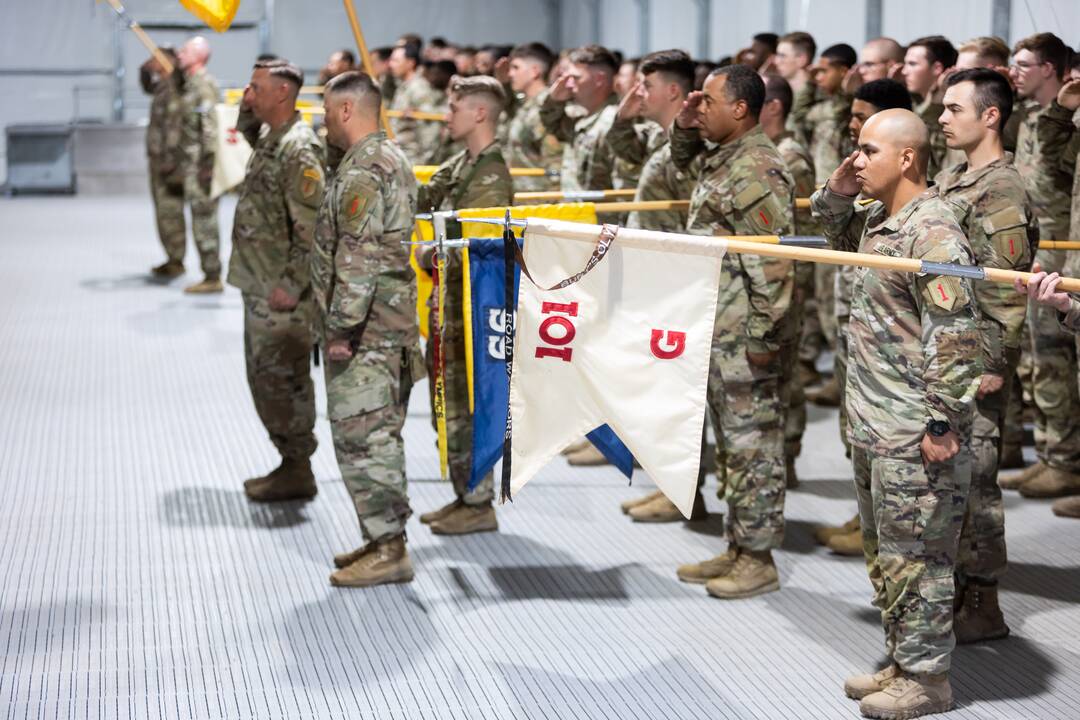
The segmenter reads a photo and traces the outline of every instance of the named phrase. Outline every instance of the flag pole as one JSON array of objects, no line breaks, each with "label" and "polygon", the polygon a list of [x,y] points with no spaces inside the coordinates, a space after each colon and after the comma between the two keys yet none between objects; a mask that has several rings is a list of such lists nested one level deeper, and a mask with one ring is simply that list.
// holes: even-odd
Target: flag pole
[{"label": "flag pole", "polygon": [[165,54],[153,41],[141,27],[137,21],[129,15],[120,0],[105,0],[107,2],[146,48],[161,65],[165,74],[171,74],[174,69],[173,64]]},{"label": "flag pole", "polygon": [[[352,0],[343,0],[344,4],[365,72],[374,80],[377,81],[366,44]],[[394,134],[390,126],[384,105],[380,103],[380,120],[389,138],[394,139]]]}]

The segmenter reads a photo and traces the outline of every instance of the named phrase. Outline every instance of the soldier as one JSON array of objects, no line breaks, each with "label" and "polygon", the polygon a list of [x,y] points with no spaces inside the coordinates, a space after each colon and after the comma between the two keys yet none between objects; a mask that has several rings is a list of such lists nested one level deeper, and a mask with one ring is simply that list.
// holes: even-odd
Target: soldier
[{"label": "soldier", "polygon": [[374,78],[380,86],[384,104],[390,105],[396,92],[396,82],[390,69],[390,60],[393,51],[393,47],[379,47],[371,51],[370,56],[372,68],[375,74]]},{"label": "soldier", "polygon": [[318,80],[320,85],[324,85],[333,78],[345,72],[351,71],[356,68],[356,58],[352,51],[348,49],[342,49],[331,54],[323,68],[320,69]]},{"label": "soldier", "polygon": [[353,71],[334,78],[324,89],[325,120],[331,144],[348,150],[329,184],[319,211],[311,257],[311,286],[318,312],[317,327],[324,356],[328,413],[338,464],[356,509],[365,546],[333,558],[338,570],[331,575],[332,585],[359,587],[412,580],[413,570],[405,545],[405,524],[412,512],[408,502],[402,429],[412,383],[424,376],[418,346],[415,283],[409,266],[407,245],[416,219],[416,182],[411,164],[399,147],[379,129],[380,89],[367,74]]},{"label": "soldier", "polygon": [[202,281],[186,288],[184,292],[198,294],[222,292],[218,221],[217,217],[218,201],[210,196],[216,150],[217,130],[213,109],[219,98],[218,84],[205,69],[211,53],[209,46],[204,37],[194,37],[186,42],[178,53],[178,60],[185,75],[183,92],[179,104],[182,151],[181,158],[184,197],[191,209],[193,237],[200,256],[200,265],[205,277]]},{"label": "soldier", "polygon": [[[953,626],[959,644],[1005,637],[1009,632],[998,604],[997,585],[1006,568],[1004,508],[997,479],[1006,402],[1019,359],[1026,304],[1025,299],[1010,290],[990,283],[977,283],[974,298],[980,312],[984,372],[977,391],[972,443],[972,479],[957,563],[957,594],[960,598]],[[1022,179],[1004,149],[1001,135],[1012,109],[1012,89],[1003,74],[984,68],[959,71],[948,78],[940,123],[949,146],[963,151],[969,160],[939,174],[936,181],[943,199],[951,206],[970,243],[978,266],[1029,271],[1038,242],[1038,225]]]},{"label": "soldier", "polygon": [[799,31],[786,34],[779,39],[776,52],[771,62],[767,62],[761,69],[762,74],[766,74],[774,70],[789,83],[794,93],[801,92],[810,79],[810,67],[814,60],[816,52],[816,43],[810,34]]},{"label": "soldier", "polygon": [[[973,291],[964,279],[857,268],[852,297],[846,401],[867,567],[875,591],[874,604],[881,610],[889,665],[878,673],[849,678],[844,685],[848,696],[861,700],[860,710],[865,717],[914,717],[950,710],[953,700],[947,674],[955,641],[952,630],[955,562],[971,472],[968,457],[975,396],[981,374],[980,341]],[[827,238],[836,249],[932,262],[972,264],[971,250],[949,207],[927,185],[926,170],[930,153],[929,132],[920,118],[908,110],[885,110],[871,117],[862,128],[858,151],[847,158],[812,199],[813,210],[822,220]],[[878,202],[858,208],[854,201],[859,193]]]},{"label": "soldier", "polygon": [[177,55],[172,48],[162,47],[162,51],[173,64],[174,71],[167,74],[155,56],[142,65],[140,77],[145,91],[153,96],[150,107],[146,137],[149,177],[158,235],[166,254],[166,261],[150,270],[154,276],[171,279],[184,273],[183,260],[186,248],[186,236],[183,214],[183,178],[181,169],[178,103],[182,93],[183,73],[175,69],[178,65]]},{"label": "soldier", "polygon": [[905,49],[896,40],[886,37],[881,37],[870,40],[866,43],[860,53],[860,61],[857,67],[860,81],[864,83],[885,79],[902,80],[902,72],[905,54]]},{"label": "soldier", "polygon": [[[545,128],[564,144],[564,149],[560,185],[563,191],[599,190],[613,188],[614,157],[605,139],[607,132],[614,120],[617,111],[616,100],[613,90],[613,79],[618,66],[614,56],[606,48],[590,45],[575,50],[570,54],[568,70],[555,80],[541,106],[541,118]],[[567,105],[571,99],[585,110],[585,117],[575,117],[567,112]]]},{"label": "soldier", "polygon": [[549,173],[547,177],[518,177],[514,179],[514,191],[545,191],[559,188],[557,177],[563,151],[561,142],[544,128],[540,111],[548,87],[546,79],[554,59],[551,50],[541,43],[527,43],[518,46],[510,53],[507,71],[510,86],[516,97],[511,109],[506,135],[506,157],[511,167],[540,168]]},{"label": "soldier", "polygon": [[302,72],[285,60],[257,61],[245,92],[242,113],[250,113],[264,128],[252,145],[254,152],[239,194],[233,225],[232,250],[227,281],[242,292],[244,308],[244,343],[248,382],[258,415],[282,458],[279,467],[262,477],[246,480],[244,486],[247,497],[260,502],[313,498],[317,491],[309,459],[317,447],[313,431],[315,415],[314,389],[310,375],[313,311],[310,288],[310,251],[324,185],[323,150],[318,138],[296,110],[296,99],[304,78]]},{"label": "soldier", "polygon": [[929,177],[933,177],[944,167],[947,148],[938,120],[943,110],[941,100],[944,89],[942,84],[944,79],[957,60],[957,51],[949,40],[939,35],[916,39],[908,47],[905,55],[903,73],[905,83],[912,96],[913,109],[926,123],[930,134],[931,150]]},{"label": "soldier", "polygon": [[[1022,103],[1017,110],[1021,118],[1018,131],[1015,163],[1025,181],[1039,222],[1040,240],[1070,238],[1070,193],[1073,183],[1073,173],[1063,161],[1065,145],[1053,143],[1054,131],[1070,121],[1071,112],[1064,107],[1052,108],[1061,88],[1071,51],[1056,35],[1040,33],[1020,41],[1015,45],[1011,76]],[[1029,307],[1028,323],[1032,340],[1031,392],[1036,411],[1035,438],[1039,462],[1013,478],[1001,479],[1002,488],[1019,488],[1022,494],[1029,497],[1053,497],[1080,492],[1080,426],[1075,420],[1080,414],[1080,396],[1077,385],[1077,351],[1074,337],[1062,329],[1052,308],[1036,304]],[[1068,253],[1058,250],[1038,250],[1035,260],[1048,272],[1063,270]],[[1051,139],[1050,147],[1044,146],[1043,137]],[[1046,129],[1043,133],[1037,132],[1040,124]]]},{"label": "soldier", "polygon": [[814,160],[815,181],[821,185],[851,150],[847,130],[850,114],[851,98],[841,89],[845,78],[856,64],[856,52],[847,44],[838,44],[830,47],[823,51],[818,63],[812,70],[810,79],[796,95],[789,117],[789,124],[802,144],[808,148]]},{"label": "soldier", "polygon": [[[747,254],[727,254],[723,259],[723,276],[719,292],[708,388],[710,415],[725,462],[717,470],[727,503],[728,552],[709,561],[680,567],[677,574],[685,582],[705,583],[708,592],[718,598],[744,598],[780,589],[778,575],[771,553],[783,541],[785,480],[783,454],[785,409],[782,385],[784,352],[796,341],[791,307],[794,285],[792,262]],[[794,182],[778,152],[757,122],[765,99],[765,83],[750,67],[734,64],[712,72],[702,93],[692,92],[675,122],[671,140],[672,162],[685,169],[705,150],[704,139],[717,144],[703,156],[699,177],[692,196],[687,229],[699,235],[754,235],[791,233],[793,221]]]},{"label": "soldier", "polygon": [[[427,185],[419,190],[420,209],[450,210],[464,208],[507,206],[513,202],[512,179],[496,138],[497,121],[506,99],[502,85],[489,75],[457,79],[451,87],[447,126],[452,138],[465,144],[467,148],[440,166]],[[472,462],[472,419],[469,409],[461,267],[455,255],[440,282],[445,288],[443,343],[447,440],[451,479],[456,497],[451,503],[435,511],[423,514],[420,518],[435,534],[456,535],[497,530],[492,473],[485,475],[476,488],[469,490]],[[431,392],[433,422],[435,418],[435,375],[433,343],[429,342],[427,358]],[[435,303],[433,296],[428,338],[437,337]],[[420,263],[430,267],[430,253]]]},{"label": "soldier", "polygon": [[407,115],[409,111],[435,112],[437,100],[434,90],[419,70],[420,47],[414,43],[405,43],[394,48],[389,61],[390,71],[398,84],[392,101],[391,110],[406,113],[406,116],[392,119],[392,125],[396,140],[407,157],[415,164],[422,162],[432,148],[424,143],[429,139],[431,121],[421,121]]}]

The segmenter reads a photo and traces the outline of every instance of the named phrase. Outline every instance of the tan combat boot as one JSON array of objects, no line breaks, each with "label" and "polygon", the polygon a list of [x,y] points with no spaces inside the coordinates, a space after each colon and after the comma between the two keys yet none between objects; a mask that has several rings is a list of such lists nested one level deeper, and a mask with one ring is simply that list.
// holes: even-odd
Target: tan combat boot
[{"label": "tan combat boot", "polygon": [[365,549],[355,561],[347,566],[332,573],[330,579],[331,585],[343,587],[368,587],[382,584],[410,582],[415,575],[405,545],[405,541],[403,535],[380,542],[371,547]]},{"label": "tan combat boot", "polygon": [[855,557],[861,557],[864,555],[863,540],[861,529],[857,529],[850,533],[833,535],[826,544],[827,548],[834,553],[842,556]]},{"label": "tan combat boot", "polygon": [[[682,513],[662,492],[659,497],[634,507],[627,513],[635,522],[648,523],[665,523],[681,521],[685,519]],[[705,519],[708,513],[705,508],[703,498],[700,493],[696,493],[690,520],[697,521]]]},{"label": "tan combat boot", "polygon": [[819,526],[815,528],[814,533],[815,540],[822,545],[827,545],[830,538],[837,535],[845,535],[861,530],[861,524],[860,517],[857,513],[854,517],[840,526]]},{"label": "tan combat boot", "polygon": [[728,574],[734,566],[738,556],[738,549],[733,545],[729,545],[728,550],[723,554],[702,562],[682,565],[677,568],[677,578],[683,582],[695,584],[705,584],[711,579]]},{"label": "tan combat boot", "polygon": [[847,679],[844,684],[845,693],[850,699],[860,700],[867,696],[885,689],[901,672],[898,666],[894,662],[876,673],[854,676]]},{"label": "tan combat boot", "polygon": [[620,504],[620,507],[623,514],[628,514],[633,508],[652,501],[663,496],[662,492],[658,490],[652,493],[625,501]]},{"label": "tan combat boot", "polygon": [[245,495],[254,502],[277,502],[291,500],[306,500],[315,497],[317,490],[309,458],[284,458],[279,466],[265,476],[249,479],[244,482]]},{"label": "tan combat boot", "polygon": [[596,447],[589,443],[586,447],[566,456],[568,464],[572,466],[587,467],[593,467],[606,465],[610,464],[609,460]]},{"label": "tan combat boot", "polygon": [[821,387],[811,390],[807,390],[805,394],[807,401],[822,407],[839,407],[841,394],[838,380],[835,375],[828,379]]},{"label": "tan combat boot", "polygon": [[586,447],[591,446],[591,442],[586,438],[582,438],[582,439],[568,446],[561,451],[561,455],[567,456],[575,453],[586,448]]},{"label": "tan combat boot", "polygon": [[462,505],[441,519],[434,521],[430,524],[431,531],[435,534],[444,535],[460,535],[476,533],[498,531],[498,525],[496,512],[490,504],[478,505]]},{"label": "tan combat boot", "polygon": [[1054,514],[1062,517],[1073,518],[1080,518],[1080,496],[1071,496],[1056,500],[1052,505],[1052,510]]},{"label": "tan combat boot", "polygon": [[735,563],[729,573],[709,580],[706,584],[706,589],[710,596],[722,599],[742,599],[780,590],[780,585],[776,568],[770,551],[760,551],[740,550]]},{"label": "tan combat boot", "polygon": [[352,551],[335,555],[333,561],[336,568],[341,569],[347,567],[357,561],[366,554],[372,551],[375,546],[371,544],[367,544]]},{"label": "tan combat boot", "polygon": [[151,271],[154,276],[171,279],[184,274],[185,270],[182,262],[172,261],[170,260],[160,265],[152,267]]},{"label": "tan combat boot", "polygon": [[1036,476],[1023,483],[1020,488],[1020,494],[1025,497],[1032,498],[1054,498],[1080,494],[1080,475],[1054,467],[1047,467],[1047,469]]},{"label": "tan combat boot", "polygon": [[967,644],[1004,638],[1009,635],[1010,630],[1004,619],[998,600],[998,588],[996,583],[988,583],[970,579],[964,589],[960,609],[954,616],[954,631],[958,644]]},{"label": "tan combat boot", "polygon": [[998,482],[999,487],[1004,490],[1019,490],[1022,485],[1029,481],[1048,469],[1046,465],[1039,461],[1019,472],[1003,475],[999,473]]},{"label": "tan combat boot", "polygon": [[204,294],[221,293],[224,289],[220,278],[208,278],[185,288],[184,292],[190,294]]},{"label": "tan combat boot", "polygon": [[456,498],[452,502],[436,510],[420,515],[419,520],[422,524],[430,524],[446,517],[456,510],[464,505],[462,498]]},{"label": "tan combat boot", "polygon": [[906,720],[930,714],[947,712],[953,705],[953,697],[947,674],[933,676],[902,673],[890,682],[883,690],[864,697],[860,703],[860,712],[865,717],[883,720]]},{"label": "tan combat boot", "polygon": [[822,381],[822,376],[816,368],[816,364],[812,361],[799,361],[797,376],[798,380],[804,388],[816,385]]}]

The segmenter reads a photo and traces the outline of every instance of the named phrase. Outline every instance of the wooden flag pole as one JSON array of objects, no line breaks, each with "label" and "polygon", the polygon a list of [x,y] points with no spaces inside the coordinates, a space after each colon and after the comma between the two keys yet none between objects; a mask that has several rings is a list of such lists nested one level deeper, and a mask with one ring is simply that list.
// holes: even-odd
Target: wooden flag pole
[{"label": "wooden flag pole", "polygon": [[[343,0],[344,4],[365,72],[374,80],[378,81],[376,77],[358,19],[352,0]],[[380,120],[389,138],[394,139],[394,134],[389,122],[385,107],[380,103]]]},{"label": "wooden flag pole", "polygon": [[165,54],[153,41],[141,27],[138,22],[129,15],[120,0],[106,0],[120,18],[126,22],[129,28],[159,63],[162,67],[165,74],[171,74],[174,70],[173,64]]}]

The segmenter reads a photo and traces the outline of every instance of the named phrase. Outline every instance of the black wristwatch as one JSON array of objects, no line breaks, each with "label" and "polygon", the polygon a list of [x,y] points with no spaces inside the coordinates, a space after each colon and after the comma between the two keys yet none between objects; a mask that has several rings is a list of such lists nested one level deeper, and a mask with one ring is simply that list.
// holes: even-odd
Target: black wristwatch
[{"label": "black wristwatch", "polygon": [[927,425],[927,432],[934,437],[941,437],[950,432],[951,428],[947,421],[931,420]]}]

